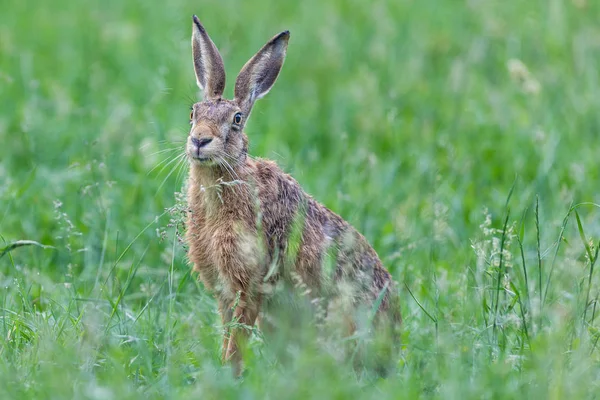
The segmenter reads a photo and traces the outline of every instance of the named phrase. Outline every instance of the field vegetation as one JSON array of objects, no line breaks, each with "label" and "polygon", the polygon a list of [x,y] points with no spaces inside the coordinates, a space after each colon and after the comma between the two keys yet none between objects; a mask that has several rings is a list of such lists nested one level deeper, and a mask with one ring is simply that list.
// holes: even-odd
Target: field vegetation
[{"label": "field vegetation", "polygon": [[[600,2],[589,0],[480,1],[474,0],[192,1],[0,0],[0,399],[317,398],[554,398],[597,398],[600,391],[600,280],[597,263],[600,235],[600,66]],[[340,359],[337,342],[317,339],[311,321],[294,316],[295,325],[269,343],[255,330],[246,355],[247,373],[238,381],[220,361],[220,325],[215,302],[191,273],[180,238],[181,192],[188,170],[178,161],[188,130],[189,106],[200,98],[193,75],[190,40],[193,13],[198,15],[222,53],[229,78],[226,96],[233,93],[233,80],[243,63],[277,31],[292,31],[286,62],[274,90],[256,104],[247,128],[251,155],[274,159],[313,196],[349,221],[367,237],[399,284],[404,322],[401,351],[393,375],[385,378]],[[368,349],[368,340],[360,335],[351,339]]]}]

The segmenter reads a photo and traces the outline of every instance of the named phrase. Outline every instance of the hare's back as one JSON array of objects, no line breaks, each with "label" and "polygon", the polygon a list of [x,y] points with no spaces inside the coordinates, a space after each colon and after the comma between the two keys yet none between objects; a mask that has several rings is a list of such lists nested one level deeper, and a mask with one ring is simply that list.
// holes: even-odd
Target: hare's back
[{"label": "hare's back", "polygon": [[254,163],[256,184],[258,188],[258,200],[260,205],[261,215],[261,224],[268,241],[270,249],[274,251],[275,247],[284,248],[292,225],[305,198],[305,195],[297,182],[289,175],[285,173],[273,162],[268,160],[256,159]]},{"label": "hare's back", "polygon": [[[256,168],[262,216],[262,224],[271,250],[286,250],[290,240],[295,240],[291,236],[294,230],[301,229],[302,233],[296,257],[296,268],[308,285],[322,286],[326,281],[334,285],[343,281],[355,287],[356,295],[372,299],[378,295],[383,287],[389,285],[391,277],[382,264],[377,254],[364,237],[341,217],[321,204],[304,192],[296,180],[281,170],[274,162],[266,160],[257,160]],[[330,256],[335,253],[335,268],[331,271],[323,271],[325,257]]]}]

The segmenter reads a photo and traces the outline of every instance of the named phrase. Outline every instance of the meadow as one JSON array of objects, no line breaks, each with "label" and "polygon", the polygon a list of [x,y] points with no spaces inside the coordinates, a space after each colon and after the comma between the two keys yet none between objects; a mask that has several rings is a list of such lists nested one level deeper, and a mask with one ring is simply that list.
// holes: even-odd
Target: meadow
[{"label": "meadow", "polygon": [[[218,1],[58,0],[53,2],[0,0],[0,319],[0,399],[73,399],[242,398],[246,399],[403,398],[597,398],[600,391],[600,281],[597,262],[600,236],[600,145],[600,3],[592,0],[390,0]],[[192,274],[180,238],[181,191],[187,171],[173,159],[180,153],[188,131],[189,106],[200,98],[193,75],[190,40],[193,13],[198,15],[223,55],[228,76],[226,96],[232,96],[234,78],[244,62],[278,31],[291,30],[287,60],[273,90],[256,104],[247,128],[251,155],[274,159],[313,196],[349,221],[367,237],[399,284],[404,325],[401,351],[393,374],[385,379],[336,358],[335,344],[313,340],[310,320],[280,334],[277,351],[255,331],[246,356],[247,373],[238,381],[220,361],[220,324],[214,301]]]}]

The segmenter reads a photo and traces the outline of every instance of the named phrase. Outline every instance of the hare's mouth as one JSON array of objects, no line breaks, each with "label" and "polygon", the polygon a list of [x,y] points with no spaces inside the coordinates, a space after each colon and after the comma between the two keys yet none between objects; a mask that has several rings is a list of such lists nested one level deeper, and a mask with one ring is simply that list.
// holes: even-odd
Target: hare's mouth
[{"label": "hare's mouth", "polygon": [[198,148],[188,148],[187,150],[188,158],[192,161],[200,163],[203,163],[211,161],[211,157],[203,154],[202,155]]},{"label": "hare's mouth", "polygon": [[212,158],[207,156],[194,155],[190,157],[191,162],[197,165],[208,165],[212,164],[213,160]]},{"label": "hare's mouth", "polygon": [[207,164],[211,162],[213,160],[209,157],[200,156],[196,156],[192,158],[193,161],[200,164]]}]

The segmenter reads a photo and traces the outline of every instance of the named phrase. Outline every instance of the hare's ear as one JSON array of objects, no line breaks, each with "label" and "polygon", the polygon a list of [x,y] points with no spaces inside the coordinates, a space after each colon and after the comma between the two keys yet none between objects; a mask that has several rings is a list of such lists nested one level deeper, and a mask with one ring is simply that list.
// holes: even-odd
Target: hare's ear
[{"label": "hare's ear", "polygon": [[238,75],[235,87],[235,100],[244,113],[248,116],[255,101],[265,95],[271,88],[277,79],[285,58],[288,41],[290,36],[289,31],[284,31],[274,37],[255,54],[244,66]]},{"label": "hare's ear", "polygon": [[222,58],[217,49],[196,15],[193,15],[193,31],[192,38],[193,60],[197,83],[200,89],[204,91],[204,99],[220,98],[223,93],[225,85],[225,72]]}]

